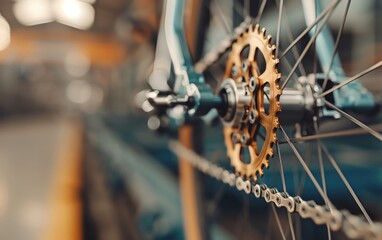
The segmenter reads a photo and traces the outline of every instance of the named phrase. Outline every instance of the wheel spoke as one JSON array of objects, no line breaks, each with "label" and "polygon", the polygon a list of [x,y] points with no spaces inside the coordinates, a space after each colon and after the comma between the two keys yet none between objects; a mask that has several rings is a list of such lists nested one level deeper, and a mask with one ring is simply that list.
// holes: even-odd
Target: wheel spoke
[{"label": "wheel spoke", "polygon": [[281,224],[276,208],[273,202],[272,205],[271,203],[273,213],[279,229],[280,233],[282,237],[282,239],[286,240],[286,238]]},{"label": "wheel spoke", "polygon": [[[306,171],[303,171],[302,174],[301,178],[298,184],[298,188],[297,195],[301,195],[303,192],[305,185],[307,175]],[[307,153],[305,153],[306,157],[305,158],[305,162],[308,167],[311,162],[312,158],[312,148],[311,144],[308,144],[307,147]]]},{"label": "wheel spoke", "polygon": [[278,156],[279,160],[280,168],[281,177],[283,189],[284,192],[287,192],[286,186],[285,177],[283,169],[282,159],[281,157],[280,148],[278,142],[276,144]]},{"label": "wheel spoke", "polygon": [[281,24],[282,17],[283,11],[283,7],[284,1],[282,0],[280,0],[280,4],[279,8],[278,19],[277,29],[276,38],[276,58],[278,57],[279,51],[279,42],[280,38]]},{"label": "wheel spoke", "polygon": [[[281,156],[280,149],[278,142],[276,142],[277,152],[279,160],[280,168],[281,178],[283,187],[283,191],[286,193],[287,193],[285,177],[284,173],[282,160]],[[288,210],[287,212],[287,215],[289,224],[290,232],[292,236],[292,239],[295,240],[295,236],[294,229],[292,221],[291,214]]]},{"label": "wheel spoke", "polygon": [[366,210],[357,196],[349,183],[339,167],[335,160],[329,152],[325,145],[319,140],[318,140],[321,147],[324,152],[330,161],[337,172],[344,183],[348,190],[351,194],[358,206],[364,215],[366,219],[369,223],[373,225],[374,224],[367,212]]},{"label": "wheel spoke", "polygon": [[341,26],[337,35],[337,36],[333,51],[329,65],[329,67],[326,72],[325,75],[324,81],[322,87],[322,89],[325,89],[329,76],[330,71],[331,71],[334,59],[336,55],[340,39],[342,35],[346,20],[350,5],[351,1],[352,0],[348,0],[346,4],[344,15],[343,17]]},{"label": "wheel spoke", "polygon": [[[283,22],[286,27],[283,28],[287,30],[286,31],[287,35],[290,41],[293,41],[294,37],[293,38],[293,33],[292,33],[287,14],[283,14],[283,18],[285,18],[285,21]],[[298,59],[300,55],[298,51],[294,45],[291,49],[293,55],[296,60]],[[306,74],[306,72],[304,66],[301,64],[299,64],[299,70],[301,74],[305,76]],[[292,68],[289,62],[287,63],[290,65],[290,69]],[[287,58],[282,58],[285,60],[287,60]],[[276,1],[277,4],[280,2]],[[280,49],[280,46],[277,48]],[[280,51],[279,49],[278,51]],[[278,57],[278,54],[277,55]]]},{"label": "wheel spoke", "polygon": [[[317,146],[317,150],[319,163],[319,166],[321,178],[323,189],[325,195],[327,198],[327,190],[326,186],[325,173],[323,163],[322,152],[319,141],[316,142]],[[319,129],[318,128],[317,117],[314,117],[314,128],[316,133],[318,133]],[[331,235],[330,228],[329,224],[326,224],[327,227],[328,239],[331,240]],[[330,208],[328,205],[328,203],[325,204]]]},{"label": "wheel spoke", "polygon": [[382,66],[382,60],[365,70],[359,73],[343,82],[342,82],[334,87],[320,94],[319,97],[323,97],[330,93],[331,93],[336,90],[352,82],[369,73],[373,71]]},{"label": "wheel spoke", "polygon": [[[294,191],[296,195],[298,195],[299,189],[299,184],[298,173],[299,175],[298,165],[297,161],[294,161],[293,166],[293,181]],[[291,220],[294,220],[295,230],[296,239],[301,239],[301,221],[300,217],[296,216]]]},{"label": "wheel spoke", "polygon": [[[284,61],[286,66],[289,70],[290,72],[292,69],[292,67],[290,63],[287,58],[284,58],[280,61]],[[296,78],[297,80],[298,78],[298,76],[295,70],[294,74]],[[296,58],[297,59],[299,56]],[[302,66],[301,63],[300,65]]]},{"label": "wheel spoke", "polygon": [[[370,133],[362,128],[354,128],[356,129],[352,129],[339,131],[324,133],[320,133],[312,135],[305,136],[297,138],[291,139],[289,140],[293,143],[302,142],[320,139],[330,138],[348,136],[352,136],[364,134],[368,134]],[[382,131],[382,124],[377,124],[373,125],[368,126],[375,131],[380,132],[378,131]],[[280,144],[284,144],[287,143],[284,139],[283,141],[279,141]]]},{"label": "wheel spoke", "polygon": [[250,6],[250,0],[244,0],[243,13],[246,17],[247,16],[251,17],[249,12]]},{"label": "wheel spoke", "polygon": [[216,211],[218,204],[222,198],[226,189],[225,185],[222,185],[215,194],[211,201],[207,205],[207,209],[210,217],[214,217],[216,213]]},{"label": "wheel spoke", "polygon": [[321,196],[327,203],[330,208],[333,208],[333,205],[324,193],[321,187],[306,164],[294,145],[290,141],[289,137],[288,136],[284,130],[282,126],[280,126],[281,131],[284,136],[284,137],[290,146],[292,150],[307,174],[311,180]]},{"label": "wheel spoke", "polygon": [[[317,82],[317,50],[316,41],[314,41],[313,44],[313,64],[312,62],[313,69],[314,83],[316,86]],[[314,3],[314,17],[317,18],[317,9],[318,11],[317,1],[315,0]],[[315,33],[317,32],[317,28],[315,28]]]},{"label": "wheel spoke", "polygon": [[259,24],[260,21],[264,10],[265,8],[265,6],[267,2],[267,0],[262,0],[259,10],[259,11],[255,20],[255,23]]},{"label": "wheel spoke", "polygon": [[375,137],[381,141],[382,141],[382,135],[376,131],[372,129],[354,117],[347,113],[342,110],[329,102],[325,100],[325,104],[331,108],[332,108],[340,113],[340,114],[356,124]]},{"label": "wheel spoke", "polygon": [[291,77],[296,70],[298,66],[301,62],[302,60],[305,56],[311,46],[315,41],[315,40],[325,26],[330,17],[334,10],[333,8],[329,13],[330,14],[326,15],[322,23],[317,30],[313,36],[312,36],[307,45],[301,54],[299,58],[293,67],[291,72],[289,74],[282,86],[282,89],[284,89],[291,78]]},{"label": "wheel spoke", "polygon": [[239,4],[235,4],[235,1],[233,1],[233,6],[235,10],[244,20],[247,19],[248,15],[246,15],[245,10],[243,6]]},{"label": "wheel spoke", "polygon": [[[248,195],[243,195],[243,220],[242,224],[239,225],[239,230],[241,234],[242,235],[238,237],[238,239],[243,239],[243,237],[241,236],[245,236],[245,231],[248,224],[247,225],[248,220],[249,204],[249,202]],[[240,223],[240,221],[237,222]]]},{"label": "wheel spoke", "polygon": [[291,49],[294,46],[314,27],[328,14],[331,13],[340,1],[341,0],[337,0],[333,2],[323,11],[321,13],[312,24],[305,29],[290,45],[286,48],[282,54],[281,53],[280,59],[284,57]]},{"label": "wheel spoke", "polygon": [[226,33],[231,34],[232,32],[231,27],[227,20],[227,17],[226,19],[224,12],[223,14],[223,9],[221,8],[220,3],[216,0],[214,2],[214,3],[216,10],[217,8],[218,16],[223,24],[226,31]]}]

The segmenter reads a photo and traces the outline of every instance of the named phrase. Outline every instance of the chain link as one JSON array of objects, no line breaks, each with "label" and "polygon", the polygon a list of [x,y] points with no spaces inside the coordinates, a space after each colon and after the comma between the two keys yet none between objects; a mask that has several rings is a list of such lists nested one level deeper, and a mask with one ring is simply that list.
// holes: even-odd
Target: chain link
[{"label": "chain link", "polygon": [[312,200],[304,200],[299,196],[291,196],[285,192],[280,192],[275,188],[271,188],[264,184],[258,184],[238,176],[219,166],[210,162],[187,148],[177,141],[170,141],[170,149],[180,158],[189,161],[193,166],[202,172],[240,191],[253,195],[257,198],[262,198],[268,203],[273,203],[279,208],[284,208],[291,213],[297,213],[302,218],[307,219],[311,219],[315,224],[319,225],[328,224],[333,232],[341,229],[351,239],[382,239],[382,223],[376,223],[371,225],[361,216],[357,216],[353,215],[346,210],[338,210],[334,208],[329,209],[327,206],[318,205]]}]

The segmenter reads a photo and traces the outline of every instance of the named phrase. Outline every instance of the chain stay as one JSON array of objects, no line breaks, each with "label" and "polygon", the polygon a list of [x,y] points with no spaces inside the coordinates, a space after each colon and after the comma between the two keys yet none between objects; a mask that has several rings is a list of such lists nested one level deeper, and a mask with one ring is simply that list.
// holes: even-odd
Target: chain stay
[{"label": "chain stay", "polygon": [[299,214],[300,217],[305,219],[309,218],[317,225],[329,224],[331,230],[336,231],[342,229],[347,236],[352,239],[364,238],[365,239],[378,239],[382,237],[382,223],[376,223],[371,225],[361,216],[356,216],[351,214],[346,210],[338,210],[334,208],[329,209],[327,206],[322,206],[317,204],[312,200],[307,201],[298,196],[293,197],[285,192],[280,192],[275,188],[270,188],[264,184],[257,184],[238,176],[207,160],[185,147],[180,143],[176,141],[170,141],[170,148],[177,156],[190,162],[196,168],[207,175],[211,176],[217,180],[246,193],[254,195],[257,198],[262,198],[268,203],[273,203],[279,208],[284,208],[289,212]]}]

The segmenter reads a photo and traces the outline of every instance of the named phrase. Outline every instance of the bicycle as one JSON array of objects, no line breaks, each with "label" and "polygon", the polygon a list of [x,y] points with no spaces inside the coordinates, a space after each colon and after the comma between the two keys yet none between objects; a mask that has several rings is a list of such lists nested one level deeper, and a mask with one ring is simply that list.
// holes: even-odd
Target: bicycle
[{"label": "bicycle", "polygon": [[[171,142],[170,147],[181,160],[181,167],[188,177],[190,192],[184,194],[195,195],[184,199],[185,205],[193,208],[188,214],[192,215],[197,204],[194,179],[190,166],[197,169],[222,183],[259,198],[270,204],[282,238],[287,239],[275,207],[286,209],[289,234],[293,240],[298,238],[297,221],[293,221],[292,213],[296,213],[300,218],[312,220],[314,224],[326,227],[327,238],[331,240],[333,232],[341,230],[349,238],[382,238],[382,224],[373,221],[350,185],[324,139],[368,133],[378,142],[370,142],[379,148],[382,138],[379,125],[368,126],[349,113],[365,115],[364,120],[377,111],[379,104],[376,97],[356,80],[382,66],[381,60],[351,77],[346,77],[338,52],[351,1],[333,0],[322,8],[318,1],[301,1],[306,27],[295,39],[289,24],[283,0],[277,1],[277,23],[275,45],[265,29],[260,27],[267,0],[261,1],[255,16],[244,16],[242,21],[231,33],[230,37],[221,41],[218,49],[210,50],[194,64],[187,43],[183,24],[185,0],[167,0],[164,5],[161,28],[159,35],[153,73],[150,82],[154,90],[147,92],[146,109],[155,110],[159,117],[150,118],[149,125],[153,128],[161,127],[161,118],[170,116],[179,126],[195,118],[219,116],[223,124],[225,145],[232,169],[210,161],[191,150],[192,145],[188,139],[191,134],[190,128],[181,131],[181,140]],[[334,192],[327,184],[324,159],[328,160],[359,208],[363,216],[356,216],[345,210],[338,210],[328,196]],[[285,177],[284,168],[289,164],[280,153],[285,152],[290,159],[284,146],[288,146],[304,173],[292,191]],[[343,7],[343,14],[338,34],[334,42],[327,24],[339,5]],[[281,188],[268,187],[265,183],[269,165],[279,166]],[[186,220],[186,235],[191,239],[201,238],[200,227],[195,216]],[[314,200],[303,200],[299,195],[307,176],[318,193]],[[317,155],[305,160],[297,143],[314,141]],[[332,131],[330,124],[345,119],[361,128]],[[250,15],[250,0],[241,5],[232,1],[232,8],[237,12],[243,11]],[[222,8],[215,0],[215,13],[228,29]],[[316,167],[321,179],[317,180],[308,164],[317,160]],[[290,43],[282,49],[282,29]],[[307,41],[301,53],[296,46],[303,40]],[[308,69],[303,68],[307,60],[313,66]],[[225,60],[225,67],[221,70],[218,63]]]}]

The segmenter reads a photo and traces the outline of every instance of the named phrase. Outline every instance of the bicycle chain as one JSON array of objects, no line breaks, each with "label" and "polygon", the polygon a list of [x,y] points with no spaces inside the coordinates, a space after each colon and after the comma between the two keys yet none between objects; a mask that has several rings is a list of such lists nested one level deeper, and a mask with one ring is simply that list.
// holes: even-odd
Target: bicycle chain
[{"label": "bicycle chain", "polygon": [[338,210],[334,208],[329,209],[327,206],[318,205],[312,200],[304,200],[299,196],[291,196],[285,192],[280,192],[275,188],[271,188],[264,184],[257,184],[243,178],[207,160],[185,147],[180,143],[176,141],[170,141],[170,148],[178,157],[188,161],[196,168],[205,174],[210,176],[240,191],[253,195],[257,198],[262,198],[268,203],[273,203],[279,208],[284,208],[291,213],[298,213],[300,217],[306,219],[308,218],[318,225],[328,224],[331,230],[336,231],[343,229],[343,232],[351,239],[382,239],[382,223],[369,224],[363,217],[353,215],[346,210]]},{"label": "bicycle chain", "polygon": [[194,68],[196,72],[201,73],[205,71],[210,66],[218,61],[221,56],[225,53],[231,48],[233,43],[236,42],[237,38],[243,33],[248,30],[249,27],[251,23],[251,19],[246,19],[246,20],[242,22],[239,26],[234,29],[234,35],[222,41],[220,45],[216,51],[212,51],[208,53],[200,60],[194,65]]}]

